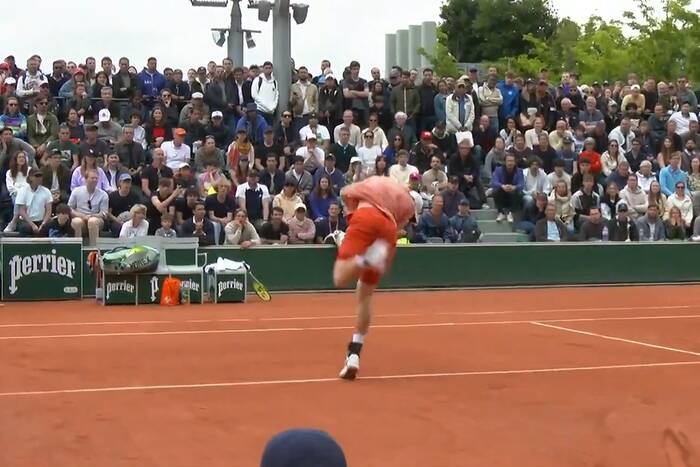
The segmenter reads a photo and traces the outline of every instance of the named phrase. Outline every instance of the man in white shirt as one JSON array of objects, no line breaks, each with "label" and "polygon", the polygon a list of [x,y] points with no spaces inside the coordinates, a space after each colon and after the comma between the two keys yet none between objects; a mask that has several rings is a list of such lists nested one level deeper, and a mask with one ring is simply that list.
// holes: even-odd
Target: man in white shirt
[{"label": "man in white shirt", "polygon": [[547,175],[543,169],[541,169],[541,160],[536,156],[534,156],[529,159],[529,167],[523,170],[523,174],[525,183],[523,191],[524,206],[526,209],[535,204],[536,197],[540,194],[548,195],[551,190]]},{"label": "man in white shirt", "polygon": [[279,101],[279,90],[277,82],[273,75],[273,65],[270,61],[264,63],[262,68],[263,72],[252,81],[251,86],[251,95],[257,106],[260,113],[265,119],[268,125],[273,125],[274,121],[274,117]]},{"label": "man in white shirt", "polygon": [[161,144],[161,148],[165,155],[165,165],[174,171],[179,169],[182,163],[185,162],[189,164],[191,161],[191,149],[188,145],[184,144],[184,139],[187,133],[185,129],[181,128],[174,129],[174,136],[172,141],[167,141]]},{"label": "man in white shirt", "polygon": [[620,146],[620,151],[624,154],[631,150],[632,146],[632,141],[636,138],[635,133],[631,129],[631,120],[625,116],[621,121],[620,125],[612,130],[609,135],[609,140],[616,140]]},{"label": "man in white shirt", "polygon": [[304,145],[297,150],[295,155],[300,156],[304,158],[304,168],[311,173],[315,172],[318,168],[322,166],[325,158],[325,151],[317,146],[317,137],[313,134],[308,134]]},{"label": "man in white shirt", "polygon": [[334,128],[334,139],[335,141],[339,140],[340,136],[340,132],[341,128],[347,128],[350,133],[350,138],[349,143],[353,146],[357,148],[361,147],[363,143],[362,138],[361,131],[358,126],[353,124],[354,116],[352,110],[345,110],[343,114],[343,123],[342,123]]},{"label": "man in white shirt", "polygon": [[402,149],[397,154],[397,164],[391,166],[389,172],[389,176],[398,183],[403,186],[408,186],[411,173],[419,173],[418,169],[415,166],[408,164],[409,155],[407,151]]},{"label": "man in white shirt", "polygon": [[87,230],[89,240],[89,245],[94,245],[104,224],[104,220],[108,211],[108,196],[106,192],[97,187],[98,179],[98,175],[97,171],[93,169],[88,169],[86,177],[85,185],[78,187],[72,192],[67,205],[71,208],[72,219],[71,224],[77,238],[82,238]]},{"label": "man in white shirt", "polygon": [[237,187],[235,195],[239,209],[245,210],[249,221],[255,225],[258,230],[269,217],[269,213],[271,198],[267,187],[263,184],[259,183],[259,175],[256,169],[252,169],[247,177],[247,182],[241,184]]},{"label": "man in white shirt", "polygon": [[317,138],[317,143],[326,151],[330,146],[331,139],[329,131],[325,126],[318,123],[318,117],[314,112],[309,115],[309,124],[299,130],[300,141],[306,141],[309,135],[313,135]]},{"label": "man in white shirt", "polygon": [[686,135],[689,131],[690,121],[698,121],[698,118],[696,114],[690,112],[690,105],[688,102],[684,102],[681,106],[680,111],[673,113],[669,119],[669,122],[673,120],[676,124],[676,133],[682,137]]},{"label": "man in white shirt", "polygon": [[43,179],[43,175],[41,169],[31,168],[29,172],[28,183],[18,191],[15,203],[18,210],[19,216],[17,227],[18,234],[23,237],[38,236],[42,228],[50,221],[52,207],[53,197],[50,191],[42,185]]}]

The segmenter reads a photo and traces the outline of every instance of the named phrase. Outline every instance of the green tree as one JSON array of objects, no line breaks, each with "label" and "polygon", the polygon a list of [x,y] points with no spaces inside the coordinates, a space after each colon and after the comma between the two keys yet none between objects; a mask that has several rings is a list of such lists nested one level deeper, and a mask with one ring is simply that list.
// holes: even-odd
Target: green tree
[{"label": "green tree", "polygon": [[581,36],[572,49],[575,56],[576,65],[575,69],[580,76],[581,81],[589,83],[595,81],[612,80],[624,77],[630,69],[631,62],[629,41],[623,33],[621,24],[615,21],[606,23],[602,18],[594,16],[584,25]]},{"label": "green tree", "polygon": [[477,62],[515,56],[526,53],[530,45],[524,38],[527,33],[537,39],[548,40],[557,29],[558,18],[548,0],[447,0],[442,7],[440,15],[443,21],[440,27],[445,34],[444,44],[459,62]]},{"label": "green tree", "polygon": [[433,54],[429,54],[422,46],[418,51],[419,54],[426,57],[431,63],[433,69],[438,76],[443,77],[450,77],[457,78],[462,75],[463,71],[458,68],[456,59],[450,52],[446,45],[444,45],[446,38],[444,32],[437,30],[438,41]]},{"label": "green tree", "polygon": [[580,37],[580,29],[577,23],[565,18],[549,40],[542,39],[530,34],[525,34],[523,39],[528,45],[527,52],[512,58],[512,68],[524,76],[535,77],[543,67],[555,72],[575,69],[576,59],[574,48]]},{"label": "green tree", "polygon": [[697,45],[700,38],[700,15],[689,8],[690,0],[662,0],[661,5],[663,15],[659,16],[654,4],[648,0],[637,0],[637,11],[624,13],[628,25],[635,33],[630,41],[631,49],[631,70],[643,75],[653,75],[660,79],[676,79],[680,73],[685,73],[695,80],[700,79],[700,70],[695,66],[700,58],[700,52]]}]

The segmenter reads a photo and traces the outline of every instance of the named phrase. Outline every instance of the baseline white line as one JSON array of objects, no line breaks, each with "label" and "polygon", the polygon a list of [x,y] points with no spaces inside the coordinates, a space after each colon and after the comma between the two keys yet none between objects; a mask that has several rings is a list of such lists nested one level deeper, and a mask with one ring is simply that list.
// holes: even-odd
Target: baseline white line
[{"label": "baseline white line", "polygon": [[[561,373],[648,368],[685,366],[700,365],[700,361],[680,361],[676,362],[629,364],[552,368],[509,370],[472,371],[458,372],[411,374],[362,376],[355,384],[360,384],[364,381],[379,380],[400,380],[460,377],[471,377],[501,375],[519,375]],[[335,382],[339,384],[349,384],[337,378],[313,378],[310,379],[270,380],[212,383],[139,386],[130,386],[72,389],[36,391],[25,391],[0,393],[0,397],[36,396],[47,395],[136,391],[177,389],[191,389],[237,387],[287,385]]]},{"label": "baseline white line", "polygon": [[144,321],[114,321],[92,322],[60,322],[38,323],[0,324],[0,328],[12,328],[35,327],[49,327],[72,326],[89,326],[93,325],[96,326],[121,325],[144,324],[155,324],[162,323],[167,324],[178,323],[178,321],[164,320],[148,320]]},{"label": "baseline white line", "polygon": [[[282,332],[325,331],[350,330],[353,326],[346,326],[298,327],[268,328],[255,328],[188,330],[120,332],[104,333],[67,334],[45,335],[9,336],[0,336],[0,341],[11,340],[56,339],[99,337],[124,337],[147,336],[182,335],[215,334],[275,333]],[[623,317],[579,318],[544,320],[535,321],[531,320],[478,321],[466,322],[419,323],[407,324],[381,324],[373,325],[371,329],[394,329],[452,327],[494,325],[534,324],[539,323],[584,322],[642,320],[690,319],[700,319],[700,315],[694,315]]]},{"label": "baseline white line", "polygon": [[636,345],[651,348],[685,354],[700,357],[700,352],[695,352],[666,346],[658,345],[640,341],[628,339],[602,334],[553,325],[540,322],[532,321],[531,324],[552,329],[604,339]]},{"label": "baseline white line", "polygon": [[536,310],[512,310],[494,311],[472,312],[441,312],[435,314],[439,315],[488,315],[511,314],[542,313],[573,312],[600,311],[627,311],[679,309],[684,309],[693,308],[689,305],[677,305],[675,306],[651,306],[629,307],[613,307],[591,308],[567,308]]},{"label": "baseline white line", "polygon": [[[376,314],[372,318],[408,317],[443,315],[471,316],[488,315],[544,313],[602,311],[630,311],[653,310],[679,309],[698,308],[690,305],[678,305],[676,306],[656,306],[622,307],[586,308],[570,308],[535,310],[511,310],[464,312],[440,312],[433,314],[406,313],[394,314]],[[30,323],[0,324],[0,328],[44,327],[77,326],[98,326],[140,324],[156,324],[160,323],[173,324],[182,321],[164,320],[147,320],[143,321],[112,321],[90,322],[64,322]],[[353,314],[346,315],[313,316],[295,317],[244,318],[186,320],[185,322],[208,323],[226,322],[283,321],[312,320],[353,319],[357,316]]]}]

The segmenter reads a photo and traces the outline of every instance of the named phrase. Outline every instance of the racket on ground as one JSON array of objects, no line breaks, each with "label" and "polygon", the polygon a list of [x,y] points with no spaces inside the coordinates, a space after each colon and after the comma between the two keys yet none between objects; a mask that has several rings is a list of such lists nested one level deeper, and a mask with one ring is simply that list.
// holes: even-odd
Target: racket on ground
[{"label": "racket on ground", "polygon": [[244,263],[247,270],[247,272],[251,279],[253,289],[259,298],[264,301],[271,301],[271,296],[267,288],[252,272],[250,266],[246,263]]}]

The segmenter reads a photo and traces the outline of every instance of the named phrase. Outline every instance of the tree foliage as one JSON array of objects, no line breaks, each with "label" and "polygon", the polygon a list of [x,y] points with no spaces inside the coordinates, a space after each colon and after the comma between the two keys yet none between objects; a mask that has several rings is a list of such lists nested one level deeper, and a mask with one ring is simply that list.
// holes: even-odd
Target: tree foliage
[{"label": "tree foliage", "polygon": [[523,38],[527,34],[546,41],[556,31],[558,19],[548,0],[449,0],[443,4],[440,17],[444,20],[440,27],[445,34],[445,44],[459,62],[480,62],[525,53],[529,46]]},{"label": "tree foliage", "polygon": [[445,77],[452,77],[457,78],[463,74],[463,71],[459,69],[456,59],[450,52],[448,48],[444,43],[446,39],[445,35],[442,31],[438,30],[437,34],[438,40],[433,54],[429,54],[422,46],[418,51],[419,54],[426,57],[431,63],[433,70],[438,76]]},{"label": "tree foliage", "polygon": [[[674,79],[684,72],[694,81],[700,81],[700,67],[694,66],[700,62],[700,13],[690,8],[690,0],[637,0],[635,12],[625,12],[623,21],[606,21],[596,16],[591,17],[582,26],[565,17],[560,22],[545,0],[447,0],[442,9],[442,16],[445,21],[440,27],[448,35],[441,40],[459,61],[475,62],[496,60],[509,62],[513,68],[524,76],[535,76],[544,66],[553,72],[576,71],[585,82],[622,79],[630,72],[665,80]],[[546,19],[539,22],[539,15]],[[519,18],[512,22],[507,18]]]}]

